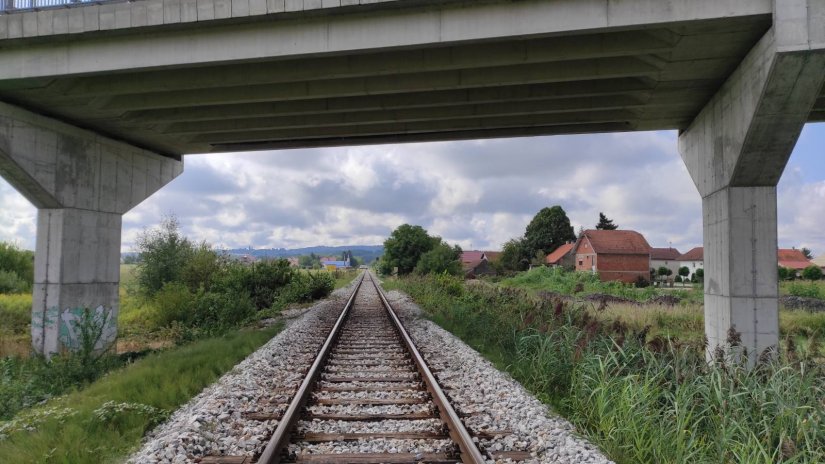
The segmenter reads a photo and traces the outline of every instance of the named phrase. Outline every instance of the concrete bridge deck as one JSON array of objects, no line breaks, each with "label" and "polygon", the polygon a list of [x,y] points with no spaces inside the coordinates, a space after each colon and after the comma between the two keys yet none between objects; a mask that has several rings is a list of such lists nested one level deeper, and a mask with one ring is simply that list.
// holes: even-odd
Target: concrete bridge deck
[{"label": "concrete bridge deck", "polygon": [[[551,134],[685,128],[773,23],[771,1],[692,0],[683,2],[562,0],[558,1],[480,2],[407,0],[346,2],[302,2],[144,0],[0,15],[0,97],[4,101],[173,157],[187,153]],[[825,96],[808,119],[825,121]]]},{"label": "concrete bridge deck", "polygon": [[712,348],[724,344],[729,327],[740,331],[750,359],[778,344],[776,253],[776,185],[804,123],[825,120],[825,0],[139,0],[20,11],[32,0],[0,0],[7,11],[0,15],[0,172],[39,208],[33,340],[38,351],[50,353],[73,345],[60,337],[61,317],[79,305],[117,310],[117,274],[112,272],[120,250],[120,216],[181,172],[183,154],[283,148],[660,129],[680,130],[680,152],[704,202],[706,331]]}]

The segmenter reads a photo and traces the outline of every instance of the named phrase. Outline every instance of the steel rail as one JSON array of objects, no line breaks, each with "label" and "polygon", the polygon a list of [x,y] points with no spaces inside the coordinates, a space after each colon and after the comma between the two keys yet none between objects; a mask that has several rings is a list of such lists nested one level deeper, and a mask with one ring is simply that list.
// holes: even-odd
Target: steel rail
[{"label": "steel rail", "polygon": [[324,344],[286,411],[283,415],[266,447],[258,459],[256,464],[276,464],[281,461],[282,451],[289,443],[291,433],[301,416],[301,412],[311,395],[313,386],[319,377],[328,356],[340,333],[340,329],[343,325],[367,273],[365,272],[356,286],[326,339]]},{"label": "steel rail", "polygon": [[461,459],[464,464],[482,464],[486,462],[478,447],[474,444],[471,436],[461,421],[418,350],[381,289],[369,273],[370,280],[374,285],[383,304],[412,357],[418,369],[422,376],[427,389],[438,407],[438,414],[447,426],[450,437],[458,445],[461,452]]}]

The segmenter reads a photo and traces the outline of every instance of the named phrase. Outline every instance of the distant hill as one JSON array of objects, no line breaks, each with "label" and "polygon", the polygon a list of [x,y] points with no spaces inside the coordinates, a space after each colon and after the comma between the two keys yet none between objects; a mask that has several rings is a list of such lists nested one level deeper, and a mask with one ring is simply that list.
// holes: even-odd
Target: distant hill
[{"label": "distant hill", "polygon": [[[312,253],[319,256],[339,256],[345,251],[350,250],[353,255],[366,263],[371,262],[383,254],[383,246],[379,245],[354,245],[352,246],[318,246],[292,249],[278,248],[263,249],[247,248],[228,249],[220,250],[232,255],[249,255],[259,258],[284,258],[296,256],[308,255]],[[122,257],[137,254],[133,252],[122,253]]]}]

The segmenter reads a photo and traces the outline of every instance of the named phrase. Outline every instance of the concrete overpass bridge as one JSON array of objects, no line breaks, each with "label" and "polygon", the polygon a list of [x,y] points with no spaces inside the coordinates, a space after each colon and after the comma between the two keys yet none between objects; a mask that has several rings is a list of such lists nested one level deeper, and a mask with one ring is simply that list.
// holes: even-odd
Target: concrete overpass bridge
[{"label": "concrete overpass bridge", "polygon": [[[730,326],[739,331],[752,359],[778,342],[776,185],[804,123],[825,120],[825,0],[144,0],[40,6],[37,2],[60,3],[65,0],[0,0],[0,173],[39,208],[32,338],[36,350],[49,354],[73,345],[65,327],[79,306],[107,308],[116,315],[121,216],[183,171],[183,154],[288,148],[642,130],[679,129],[679,149],[703,199],[704,222],[706,331],[712,348],[724,344]],[[106,337],[115,335],[114,320]]]}]

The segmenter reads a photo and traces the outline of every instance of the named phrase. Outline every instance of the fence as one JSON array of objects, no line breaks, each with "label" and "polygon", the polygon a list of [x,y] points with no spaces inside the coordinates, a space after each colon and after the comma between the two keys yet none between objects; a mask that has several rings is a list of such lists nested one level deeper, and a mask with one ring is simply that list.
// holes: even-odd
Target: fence
[{"label": "fence", "polygon": [[0,0],[0,12],[8,13],[17,11],[34,10],[44,8],[63,7],[67,6],[90,3],[98,4],[107,1],[105,0]]}]

